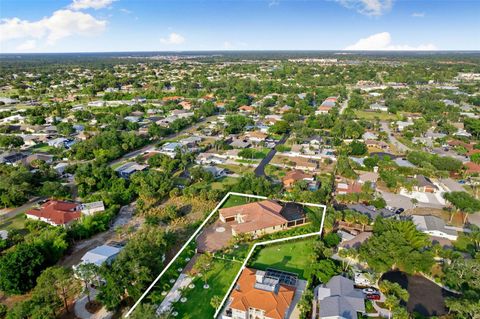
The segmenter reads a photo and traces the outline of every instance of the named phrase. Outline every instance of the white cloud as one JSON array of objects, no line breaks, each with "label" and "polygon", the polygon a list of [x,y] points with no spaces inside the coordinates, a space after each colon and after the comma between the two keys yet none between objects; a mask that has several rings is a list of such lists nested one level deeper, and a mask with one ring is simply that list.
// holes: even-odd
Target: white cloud
[{"label": "white cloud", "polygon": [[91,8],[96,10],[110,6],[115,0],[73,0],[72,4],[69,7],[74,10],[80,10],[87,9]]},{"label": "white cloud", "polygon": [[16,17],[4,19],[0,20],[0,43],[12,40],[29,39],[44,40],[47,44],[51,45],[60,39],[75,35],[89,35],[96,34],[104,30],[107,22],[104,20],[98,20],[89,14],[81,12],[65,9],[55,11],[50,17],[45,17],[41,20],[35,21],[22,20]]},{"label": "white cloud", "polygon": [[161,37],[160,42],[167,45],[177,45],[181,44],[185,42],[185,38],[181,35],[177,33],[173,32],[167,37],[169,38],[162,38]]},{"label": "white cloud", "polygon": [[225,41],[223,44],[223,48],[227,50],[231,50],[235,48],[235,46],[229,41]]},{"label": "white cloud", "polygon": [[118,9],[123,13],[127,14],[131,14],[133,12],[129,10],[124,8],[120,8],[122,9]]},{"label": "white cloud", "polygon": [[358,12],[365,15],[372,16],[380,16],[387,12],[392,8],[394,0],[333,0],[339,3],[343,6],[350,9],[354,9]]},{"label": "white cloud", "polygon": [[278,0],[270,0],[268,4],[269,8],[270,7],[278,6],[280,3],[280,1]]},{"label": "white cloud", "polygon": [[36,40],[27,40],[16,47],[17,50],[20,51],[30,51],[36,48]]},{"label": "white cloud", "polygon": [[411,16],[417,18],[421,18],[425,17],[425,13],[421,12],[415,12],[411,14]]},{"label": "white cloud", "polygon": [[393,44],[392,39],[390,33],[386,32],[381,32],[359,40],[355,43],[346,47],[344,50],[376,50],[380,51],[389,50],[403,50],[407,51],[422,50],[428,51],[433,50],[437,50],[436,46],[432,44],[422,44],[418,46],[412,46],[403,44]]}]

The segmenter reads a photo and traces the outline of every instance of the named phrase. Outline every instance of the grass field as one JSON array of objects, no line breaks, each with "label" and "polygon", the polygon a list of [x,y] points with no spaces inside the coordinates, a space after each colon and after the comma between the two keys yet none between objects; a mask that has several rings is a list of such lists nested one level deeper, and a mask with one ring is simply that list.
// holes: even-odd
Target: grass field
[{"label": "grass field", "polygon": [[13,217],[4,220],[1,216],[0,219],[0,230],[13,229],[17,229],[19,230],[24,228],[25,223],[26,219],[24,214],[23,213]]},{"label": "grass field", "polygon": [[293,241],[267,246],[261,249],[257,254],[249,263],[250,267],[257,269],[264,270],[271,268],[290,272],[298,274],[300,278],[305,279],[305,270],[311,262],[311,258],[314,247],[315,239],[306,239],[299,241]]},{"label": "grass field", "polygon": [[173,310],[179,313],[178,318],[212,318],[214,314],[215,310],[211,305],[210,302],[214,295],[223,298],[234,279],[241,266],[241,263],[215,259],[211,268],[206,275],[207,284],[211,287],[208,289],[203,289],[204,278],[195,278],[193,282],[195,286],[193,289],[189,289],[182,294],[188,300],[184,303],[178,302],[174,305]]},{"label": "grass field", "polygon": [[56,151],[57,151],[57,149],[45,143],[41,143],[36,145],[31,149],[38,152],[53,153]]},{"label": "grass field", "polygon": [[237,178],[231,177],[224,177],[210,184],[213,190],[214,189],[218,189],[222,190],[225,189],[226,186],[230,186],[236,184],[237,182]]},{"label": "grass field", "polygon": [[358,110],[354,112],[358,118],[369,120],[373,120],[373,119],[377,118],[383,121],[388,121],[395,120],[399,117],[397,115],[388,113],[386,112],[370,112]]}]

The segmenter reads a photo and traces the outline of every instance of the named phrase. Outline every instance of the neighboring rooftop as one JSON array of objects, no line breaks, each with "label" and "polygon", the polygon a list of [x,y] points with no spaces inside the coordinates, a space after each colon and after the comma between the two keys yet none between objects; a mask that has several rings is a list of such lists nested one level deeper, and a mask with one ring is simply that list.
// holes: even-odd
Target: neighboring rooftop
[{"label": "neighboring rooftop", "polygon": [[[238,281],[236,286],[231,295],[231,301],[230,306],[231,308],[247,312],[251,308],[265,310],[265,317],[276,319],[284,319],[292,301],[295,293],[295,287],[286,285],[280,283],[278,278],[267,276],[265,272],[249,268],[245,268],[242,273]],[[269,289],[259,289],[260,286],[265,286]]]}]

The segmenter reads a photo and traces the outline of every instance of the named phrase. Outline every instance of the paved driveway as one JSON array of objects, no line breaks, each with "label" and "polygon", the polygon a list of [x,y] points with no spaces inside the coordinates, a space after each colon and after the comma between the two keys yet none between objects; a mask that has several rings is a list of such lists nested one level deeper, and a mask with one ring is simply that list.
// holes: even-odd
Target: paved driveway
[{"label": "paved driveway", "polygon": [[401,195],[383,191],[380,191],[380,192],[382,196],[385,200],[387,205],[388,206],[396,208],[400,208],[409,209],[413,208],[413,205],[410,198]]},{"label": "paved driveway", "polygon": [[203,232],[198,236],[197,241],[197,248],[199,252],[212,252],[221,250],[226,247],[227,247],[230,240],[233,237],[231,227],[226,223],[221,222],[219,219],[215,223],[205,228]]}]

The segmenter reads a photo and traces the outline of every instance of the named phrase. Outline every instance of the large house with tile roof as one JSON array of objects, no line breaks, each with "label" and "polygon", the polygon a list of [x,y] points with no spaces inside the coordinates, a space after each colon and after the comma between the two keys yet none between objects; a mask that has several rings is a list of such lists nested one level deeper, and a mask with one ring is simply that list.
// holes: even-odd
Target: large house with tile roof
[{"label": "large house with tile roof", "polygon": [[28,211],[26,213],[27,218],[42,221],[54,226],[62,226],[66,227],[76,220],[81,219],[81,205],[76,203],[63,201],[53,200],[49,200],[43,204],[38,208],[31,209]]},{"label": "large house with tile roof", "polygon": [[276,232],[287,228],[288,220],[283,216],[281,214],[283,206],[272,200],[262,200],[264,201],[250,203],[248,204],[225,208],[219,210],[220,220],[225,223],[229,223],[232,229],[232,234],[235,236],[239,234],[246,233],[254,235],[258,235]]},{"label": "large house with tile roof", "polygon": [[295,280],[288,284],[279,278],[264,271],[249,268],[245,268],[238,280],[236,286],[232,292],[228,301],[225,313],[222,315],[222,319],[248,319],[252,318],[261,319],[287,319],[290,315],[290,309],[295,293],[296,287],[292,284]]}]

